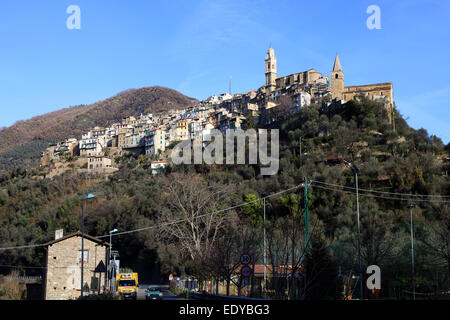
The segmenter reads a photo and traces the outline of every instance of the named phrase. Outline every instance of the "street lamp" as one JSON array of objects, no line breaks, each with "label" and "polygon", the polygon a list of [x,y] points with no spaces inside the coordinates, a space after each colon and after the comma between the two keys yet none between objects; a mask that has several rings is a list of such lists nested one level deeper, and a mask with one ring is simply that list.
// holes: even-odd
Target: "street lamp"
[{"label": "street lamp", "polygon": [[[117,230],[116,228],[110,231],[109,230],[110,240],[109,258],[109,262],[108,266],[111,272],[111,268],[112,246],[112,233],[114,233],[118,232],[118,228]],[[109,279],[109,287],[111,291],[112,289],[112,281],[113,280]],[[115,266],[114,267],[115,269]]]},{"label": "street lamp", "polygon": [[363,299],[363,294],[362,273],[362,268],[361,255],[360,226],[359,202],[358,183],[358,172],[359,170],[357,166],[348,162],[344,160],[344,161],[351,169],[355,176],[356,194],[357,217],[357,221],[358,243],[358,255],[359,265],[360,287],[360,299]]},{"label": "street lamp", "polygon": [[414,249],[413,228],[412,209],[415,208],[415,204],[410,204],[406,207],[409,208],[410,214],[410,224],[411,244],[411,258],[412,278],[413,296],[413,300],[415,300],[415,281],[414,262]]},{"label": "street lamp", "polygon": [[264,242],[263,262],[264,266],[264,296],[266,296],[267,289],[266,288],[267,283],[266,278],[266,201],[267,193],[265,192],[262,193],[263,201],[263,220]]},{"label": "street lamp", "polygon": [[81,207],[82,211],[82,224],[81,231],[82,235],[81,252],[81,297],[83,297],[84,293],[84,286],[83,284],[84,280],[83,275],[84,277],[84,204],[85,206],[84,201],[95,198],[96,197],[92,194],[88,194],[86,197],[82,198],[81,197],[82,205]]}]

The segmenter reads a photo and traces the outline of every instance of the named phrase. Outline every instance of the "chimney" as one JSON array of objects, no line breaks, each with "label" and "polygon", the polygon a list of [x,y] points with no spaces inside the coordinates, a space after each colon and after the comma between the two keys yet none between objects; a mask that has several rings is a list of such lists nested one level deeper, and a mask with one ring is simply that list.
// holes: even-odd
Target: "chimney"
[{"label": "chimney", "polygon": [[56,240],[63,237],[63,229],[59,229],[55,231],[55,240]]}]

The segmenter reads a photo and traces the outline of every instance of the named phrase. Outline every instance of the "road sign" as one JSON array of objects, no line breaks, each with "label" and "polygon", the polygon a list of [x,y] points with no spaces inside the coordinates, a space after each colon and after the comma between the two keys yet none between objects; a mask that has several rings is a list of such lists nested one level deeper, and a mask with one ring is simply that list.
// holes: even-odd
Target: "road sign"
[{"label": "road sign", "polygon": [[247,265],[246,265],[242,267],[240,271],[242,277],[244,278],[248,278],[250,277],[252,273],[252,269]]},{"label": "road sign", "polygon": [[107,271],[106,267],[102,259],[99,264],[97,266],[94,271],[94,273],[102,273]]},{"label": "road sign", "polygon": [[244,266],[249,264],[250,263],[252,259],[251,255],[247,253],[243,253],[240,257],[240,261],[243,266],[244,264]]}]

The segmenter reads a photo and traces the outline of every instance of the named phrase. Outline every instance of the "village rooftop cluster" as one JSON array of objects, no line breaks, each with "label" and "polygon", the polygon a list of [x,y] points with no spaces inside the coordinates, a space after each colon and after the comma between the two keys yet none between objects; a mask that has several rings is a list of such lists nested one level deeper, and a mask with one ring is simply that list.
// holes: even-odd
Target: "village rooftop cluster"
[{"label": "village rooftop cluster", "polygon": [[393,111],[393,90],[392,83],[386,83],[356,86],[344,86],[344,73],[337,55],[331,73],[331,79],[312,69],[282,77],[277,76],[277,61],[272,47],[270,47],[265,58],[265,84],[257,90],[241,94],[224,93],[218,96],[214,95],[192,106],[188,106],[184,109],[128,117],[120,123],[114,123],[107,127],[96,127],[82,135],[81,139],[74,138],[49,146],[41,156],[41,165],[58,164],[62,167],[61,158],[65,156],[76,157],[74,166],[89,173],[110,173],[118,170],[114,166],[114,157],[127,153],[153,155],[161,161],[152,161],[152,170],[155,174],[158,168],[167,164],[164,152],[177,142],[185,140],[205,137],[215,128],[225,134],[228,129],[241,130],[246,118],[252,116],[256,125],[263,126],[277,120],[280,114],[291,114],[312,103],[323,103],[329,108],[344,103],[362,94],[370,99],[384,101],[390,119]]}]

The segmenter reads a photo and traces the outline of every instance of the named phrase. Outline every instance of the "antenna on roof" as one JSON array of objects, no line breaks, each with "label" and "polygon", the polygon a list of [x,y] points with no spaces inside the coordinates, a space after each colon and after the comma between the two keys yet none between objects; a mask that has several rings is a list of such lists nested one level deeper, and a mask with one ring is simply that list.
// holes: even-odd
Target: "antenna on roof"
[{"label": "antenna on roof", "polygon": [[229,86],[229,94],[232,95],[232,78],[230,75]]}]

